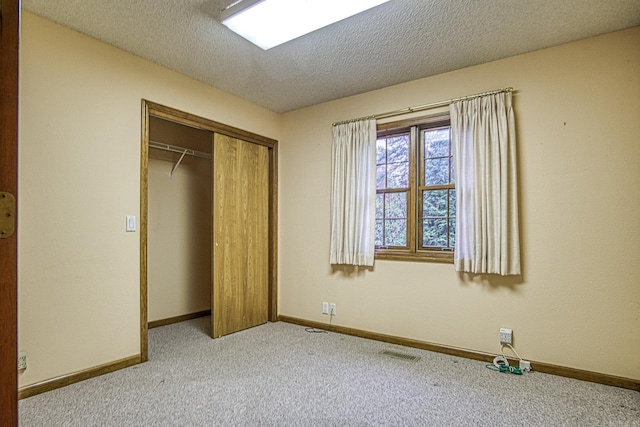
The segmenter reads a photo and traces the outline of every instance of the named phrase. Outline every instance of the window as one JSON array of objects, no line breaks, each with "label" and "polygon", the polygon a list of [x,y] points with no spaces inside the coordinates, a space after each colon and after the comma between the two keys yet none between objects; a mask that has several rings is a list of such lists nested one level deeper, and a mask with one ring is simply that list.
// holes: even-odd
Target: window
[{"label": "window", "polygon": [[449,117],[440,117],[400,122],[378,126],[376,189],[376,222],[375,233],[376,259],[386,259],[452,261],[455,244],[455,183]]}]

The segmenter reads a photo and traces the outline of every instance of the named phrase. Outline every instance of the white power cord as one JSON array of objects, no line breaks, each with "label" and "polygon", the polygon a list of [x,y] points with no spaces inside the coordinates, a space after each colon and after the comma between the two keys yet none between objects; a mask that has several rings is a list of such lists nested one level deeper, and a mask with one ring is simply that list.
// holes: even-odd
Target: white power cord
[{"label": "white power cord", "polygon": [[502,366],[509,366],[508,361],[505,356],[496,356],[493,360],[493,364],[496,368],[500,368]]},{"label": "white power cord", "polygon": [[506,357],[504,353],[504,347],[507,346],[510,348],[519,360],[523,360],[522,359],[519,355],[515,349],[512,345],[507,343],[503,343],[501,346],[502,357],[503,356],[506,360]]},{"label": "white power cord", "polygon": [[[529,371],[531,370],[531,366],[529,361],[527,361],[523,360],[512,345],[507,343],[502,343],[501,345],[501,349],[502,357],[498,356],[496,359],[501,358],[505,360],[503,361],[507,361],[506,355],[504,353],[504,348],[505,346],[509,347],[518,359],[519,361],[519,368],[523,371]],[[495,358],[494,360],[494,364],[495,364]],[[508,366],[508,362],[506,362],[507,364]]]}]

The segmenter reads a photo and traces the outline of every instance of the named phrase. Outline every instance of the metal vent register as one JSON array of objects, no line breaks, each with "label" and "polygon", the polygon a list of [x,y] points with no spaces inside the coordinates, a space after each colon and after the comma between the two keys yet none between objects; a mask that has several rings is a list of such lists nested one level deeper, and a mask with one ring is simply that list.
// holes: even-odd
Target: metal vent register
[{"label": "metal vent register", "polygon": [[393,351],[388,350],[384,350],[380,352],[380,354],[395,358],[402,359],[402,360],[415,361],[413,362],[420,360],[419,356],[410,355],[410,354]]}]

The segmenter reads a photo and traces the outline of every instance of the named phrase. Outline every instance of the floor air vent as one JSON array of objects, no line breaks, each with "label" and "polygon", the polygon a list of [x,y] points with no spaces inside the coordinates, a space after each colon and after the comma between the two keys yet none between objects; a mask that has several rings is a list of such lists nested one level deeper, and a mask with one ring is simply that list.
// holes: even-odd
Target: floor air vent
[{"label": "floor air vent", "polygon": [[404,360],[412,361],[416,361],[420,360],[420,357],[404,353],[393,351],[388,350],[384,350],[379,353],[387,356]]}]

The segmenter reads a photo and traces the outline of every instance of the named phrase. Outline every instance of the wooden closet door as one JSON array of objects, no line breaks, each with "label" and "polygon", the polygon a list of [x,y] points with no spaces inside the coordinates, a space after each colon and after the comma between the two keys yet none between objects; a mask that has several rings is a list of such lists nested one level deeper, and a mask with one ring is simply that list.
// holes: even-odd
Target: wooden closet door
[{"label": "wooden closet door", "polygon": [[212,337],[215,338],[265,323],[268,319],[268,255],[269,171],[268,148],[215,133],[213,154],[213,239]]}]

